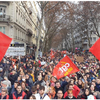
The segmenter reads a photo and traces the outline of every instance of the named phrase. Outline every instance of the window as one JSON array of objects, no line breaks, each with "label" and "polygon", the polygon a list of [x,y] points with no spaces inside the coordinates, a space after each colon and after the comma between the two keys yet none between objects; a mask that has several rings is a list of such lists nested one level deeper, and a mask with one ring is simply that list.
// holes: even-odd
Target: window
[{"label": "window", "polygon": [[6,12],[6,7],[0,7],[0,16],[4,15]]},{"label": "window", "polygon": [[4,33],[5,35],[5,27],[3,26],[2,28],[0,25],[0,32]]},{"label": "window", "polygon": [[16,7],[16,12],[18,12],[18,7]]},{"label": "window", "polygon": [[96,37],[93,37],[93,40],[96,41]]},{"label": "window", "polygon": [[90,41],[92,41],[92,37],[91,36]]},{"label": "window", "polygon": [[19,16],[20,14],[20,9],[19,11]]},{"label": "window", "polygon": [[3,26],[2,31],[5,35],[5,27],[4,28]]}]

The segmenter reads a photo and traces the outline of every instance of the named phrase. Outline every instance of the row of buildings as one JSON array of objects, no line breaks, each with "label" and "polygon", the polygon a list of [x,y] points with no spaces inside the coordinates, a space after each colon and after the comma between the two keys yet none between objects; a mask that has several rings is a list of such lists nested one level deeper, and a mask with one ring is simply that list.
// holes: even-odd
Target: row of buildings
[{"label": "row of buildings", "polygon": [[[63,50],[67,50],[75,52],[75,50],[80,50],[81,51],[88,52],[90,47],[100,38],[94,33],[95,32],[91,30],[93,30],[92,27],[90,27],[89,25],[88,29],[89,27],[91,28],[88,30],[85,29],[84,31],[81,30],[80,32],[77,27],[73,32],[73,36],[72,38],[72,34],[67,34],[65,39],[63,39],[63,41],[59,44],[57,49]],[[74,41],[74,45],[73,43]]]},{"label": "row of buildings", "polygon": [[[13,39],[11,43],[11,46],[21,46],[25,47],[26,54],[27,53],[32,53],[32,52],[36,47],[36,40],[38,36],[37,35],[37,30],[36,26],[38,22],[37,15],[39,18],[39,10],[35,1],[0,1],[0,31],[2,32]],[[42,46],[43,39],[44,35],[44,30],[41,34],[41,40],[40,38],[41,46]]]}]

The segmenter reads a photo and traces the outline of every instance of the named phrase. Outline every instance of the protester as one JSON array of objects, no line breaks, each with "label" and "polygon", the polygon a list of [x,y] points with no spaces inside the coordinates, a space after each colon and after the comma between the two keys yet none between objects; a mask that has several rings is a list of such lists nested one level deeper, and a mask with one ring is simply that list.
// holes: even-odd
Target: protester
[{"label": "protester", "polygon": [[[34,99],[38,100],[42,99],[44,100],[57,99],[88,99],[92,97],[96,99],[100,99],[100,61],[99,61],[96,59],[89,59],[89,56],[85,55],[80,55],[85,58],[84,59],[82,62],[78,62],[73,56],[73,53],[66,52],[68,53],[66,54],[78,68],[80,70],[79,71],[68,75],[63,77],[59,79],[56,78],[58,77],[53,76],[53,71],[56,66],[63,57],[64,57],[65,53],[65,52],[60,51],[56,51],[54,57],[53,55],[51,59],[50,53],[46,53],[42,55],[44,56],[42,57],[39,56],[37,61],[35,61],[35,54],[30,55],[28,54],[24,56],[21,56],[21,59],[17,58],[19,57],[4,57],[2,61],[0,63],[0,98],[5,99]],[[78,57],[80,54],[77,53]],[[7,70],[4,69],[8,68],[7,69]],[[62,64],[63,65],[64,61]],[[4,93],[3,91],[4,88]]]},{"label": "protester", "polygon": [[6,88],[2,88],[0,96],[0,99],[9,99],[8,90]]},{"label": "protester", "polygon": [[67,91],[68,95],[65,99],[75,99],[77,98],[73,96],[73,94],[72,90],[69,90]]},{"label": "protester", "polygon": [[35,100],[40,100],[41,99],[46,100],[50,100],[49,96],[46,94],[45,93],[45,87],[44,86],[40,86],[39,91],[39,92],[40,93],[36,94],[36,98],[38,99]]},{"label": "protester", "polygon": [[18,85],[17,88],[17,92],[15,92],[11,95],[10,99],[27,99],[27,96],[25,92],[21,90],[23,89],[22,88],[21,85]]},{"label": "protester", "polygon": [[57,97],[56,95],[55,99],[60,99],[58,100],[64,99],[63,96],[63,91],[59,89],[57,92]]},{"label": "protester", "polygon": [[54,87],[50,87],[49,90],[48,95],[50,99],[54,99],[56,92],[55,93],[55,88]]}]

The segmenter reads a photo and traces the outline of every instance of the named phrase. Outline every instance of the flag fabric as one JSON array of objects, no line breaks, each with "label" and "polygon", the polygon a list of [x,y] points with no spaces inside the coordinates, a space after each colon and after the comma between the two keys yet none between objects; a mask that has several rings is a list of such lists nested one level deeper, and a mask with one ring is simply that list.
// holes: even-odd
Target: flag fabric
[{"label": "flag fabric", "polygon": [[54,56],[54,52],[51,48],[50,58],[52,59],[56,56]]},{"label": "flag fabric", "polygon": [[63,51],[60,53],[66,54],[66,50],[64,51]]},{"label": "flag fabric", "polygon": [[5,54],[8,48],[9,47],[12,40],[13,39],[9,37],[1,32],[0,33],[0,61],[1,61]]},{"label": "flag fabric", "polygon": [[100,62],[100,37],[89,50],[89,52],[91,52]]},{"label": "flag fabric", "polygon": [[56,66],[53,71],[53,74],[51,75],[55,76],[58,80],[59,79],[68,75],[79,71],[79,70],[76,66],[70,59],[68,56],[65,56]]}]

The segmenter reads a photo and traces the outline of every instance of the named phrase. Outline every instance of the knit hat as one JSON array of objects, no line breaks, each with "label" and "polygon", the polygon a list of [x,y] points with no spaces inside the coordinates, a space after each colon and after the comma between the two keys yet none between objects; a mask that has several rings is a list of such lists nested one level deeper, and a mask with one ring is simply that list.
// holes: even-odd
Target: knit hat
[{"label": "knit hat", "polygon": [[2,84],[7,85],[9,83],[6,81],[2,81]]}]

